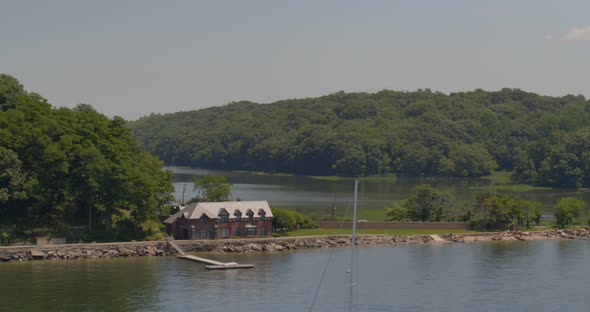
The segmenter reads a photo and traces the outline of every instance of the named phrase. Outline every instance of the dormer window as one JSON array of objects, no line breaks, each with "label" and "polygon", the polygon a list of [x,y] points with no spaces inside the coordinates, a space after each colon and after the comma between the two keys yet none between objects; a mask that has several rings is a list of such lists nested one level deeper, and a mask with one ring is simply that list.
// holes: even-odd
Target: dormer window
[{"label": "dormer window", "polygon": [[265,219],[265,215],[266,215],[264,211],[260,211],[259,214],[259,220],[263,220]]},{"label": "dormer window", "polygon": [[254,213],[252,211],[248,211],[247,213],[248,221],[253,221],[253,219]]},{"label": "dormer window", "polygon": [[241,217],[242,215],[240,211],[236,211],[235,215],[234,213],[235,219],[237,221],[241,221]]},{"label": "dormer window", "polygon": [[219,221],[220,222],[228,222],[229,220],[229,214],[226,210],[222,208],[218,215]]}]

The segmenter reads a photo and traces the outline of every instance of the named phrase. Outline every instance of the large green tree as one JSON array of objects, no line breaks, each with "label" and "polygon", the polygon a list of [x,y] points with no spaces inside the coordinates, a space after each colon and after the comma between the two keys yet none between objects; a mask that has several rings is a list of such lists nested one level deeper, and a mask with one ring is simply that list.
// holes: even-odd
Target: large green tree
[{"label": "large green tree", "polygon": [[402,201],[392,203],[386,207],[386,220],[393,221],[429,221],[433,222],[452,221],[465,221],[469,218],[471,214],[470,210],[457,201],[448,193],[434,189],[431,185],[424,184],[413,187],[410,191],[409,197]]},{"label": "large green tree", "polygon": [[226,178],[222,176],[207,175],[203,177],[195,178],[194,185],[195,183],[194,190],[198,190],[198,197],[194,200],[198,201],[219,202],[224,201],[228,201],[231,194],[231,184],[227,182]]},{"label": "large green tree", "polygon": [[489,227],[503,227],[509,225],[517,225],[523,227],[528,227],[539,222],[542,213],[541,204],[538,202],[526,200],[495,193],[480,194],[476,199],[478,209],[483,216],[484,223]]},{"label": "large green tree", "polygon": [[556,204],[554,208],[554,214],[556,218],[556,224],[561,227],[565,227],[573,223],[577,219],[586,213],[586,204],[583,200],[572,197],[564,197],[559,200]]},{"label": "large green tree", "polygon": [[118,230],[139,230],[151,221],[158,220],[159,211],[172,199],[171,173],[162,171],[162,162],[139,147],[135,142],[125,120],[119,117],[109,118],[99,113],[89,105],[81,104],[74,108],[55,108],[39,95],[25,91],[15,78],[0,74],[0,170],[0,222],[16,222],[23,228],[47,227],[54,231],[63,231],[74,225],[87,225],[90,230],[96,229],[108,232]]}]

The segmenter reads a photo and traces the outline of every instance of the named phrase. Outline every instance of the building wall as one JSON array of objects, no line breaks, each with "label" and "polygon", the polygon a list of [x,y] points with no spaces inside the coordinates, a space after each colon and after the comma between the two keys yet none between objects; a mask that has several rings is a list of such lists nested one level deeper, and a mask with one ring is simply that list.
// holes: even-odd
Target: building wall
[{"label": "building wall", "polygon": [[[240,237],[247,238],[264,237],[272,235],[272,218],[267,218],[264,220],[259,220],[255,217],[253,221],[249,221],[245,218],[240,221],[235,221],[221,222],[217,219],[207,219],[203,221],[199,219],[188,220],[188,219],[179,218],[172,224],[167,227],[168,234],[173,235],[175,239],[207,239],[207,237],[200,236],[199,233],[204,230],[209,232],[209,239],[217,238],[221,238],[222,229],[227,229],[227,237],[222,238],[236,238]],[[256,226],[256,235],[246,235],[246,229],[248,225]],[[235,229],[239,229],[239,235],[236,235]],[[265,229],[262,234],[261,228]]]}]

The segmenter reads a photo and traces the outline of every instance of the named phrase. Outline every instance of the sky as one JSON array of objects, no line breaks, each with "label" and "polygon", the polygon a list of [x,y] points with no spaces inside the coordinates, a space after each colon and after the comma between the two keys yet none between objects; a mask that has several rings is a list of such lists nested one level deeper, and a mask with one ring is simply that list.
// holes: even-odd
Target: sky
[{"label": "sky", "polygon": [[39,93],[56,106],[73,107],[79,103],[89,104],[108,116],[118,115],[132,120],[151,113],[167,113],[192,110],[243,100],[265,103],[291,98],[315,97],[340,91],[355,92],[374,92],[384,89],[412,91],[422,87],[447,93],[477,89],[496,90],[506,87],[517,88],[546,95],[582,94],[590,98],[590,1],[506,0],[360,1],[336,0],[162,1],[140,0],[63,1],[0,0],[0,72],[16,76],[27,90]]}]

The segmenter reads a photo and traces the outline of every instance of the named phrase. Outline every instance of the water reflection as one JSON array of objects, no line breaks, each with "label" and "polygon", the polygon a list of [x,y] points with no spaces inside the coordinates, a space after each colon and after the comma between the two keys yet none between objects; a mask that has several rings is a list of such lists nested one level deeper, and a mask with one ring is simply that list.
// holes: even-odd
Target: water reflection
[{"label": "water reflection", "polygon": [[[283,253],[206,254],[218,260],[257,264],[255,269],[236,271],[205,271],[203,265],[170,257],[144,257],[103,260],[50,261],[0,264],[0,293],[2,297],[1,311],[214,311],[225,310],[248,311],[308,311],[319,284],[319,296],[314,311],[340,311],[348,309],[349,249],[318,249]],[[570,241],[492,242],[468,244],[449,244],[368,248],[358,248],[358,284],[353,301],[359,311],[537,311],[585,311],[590,303],[590,298],[586,293],[586,284],[590,274],[586,260],[590,255],[590,241]],[[328,263],[325,280],[320,284],[321,274]]]},{"label": "water reflection", "polygon": [[[232,185],[232,194],[234,199],[238,197],[243,200],[268,200],[271,206],[296,209],[303,212],[314,212],[318,214],[326,213],[332,207],[335,199],[337,207],[337,214],[342,216],[352,200],[352,191],[353,185],[351,180],[319,180],[301,176],[264,175],[243,172],[219,171],[184,168],[179,167],[169,167],[173,172],[174,185],[176,190],[174,195],[180,202],[183,197],[183,187],[185,200],[195,196],[192,180],[196,177],[207,174],[224,175]],[[402,177],[392,178],[388,177],[383,179],[361,180],[359,184],[359,205],[360,217],[364,219],[382,220],[384,218],[383,207],[393,201],[398,201],[407,198],[410,189],[416,185],[428,183],[441,190],[452,193],[457,200],[473,202],[477,194],[495,191],[481,187],[491,184],[489,180],[477,178],[422,178]],[[551,190],[509,191],[500,191],[506,194],[539,201],[544,205],[545,213],[550,217],[555,202],[561,197],[571,195],[572,190],[560,189]],[[590,201],[590,192],[579,194],[585,201]]]}]

